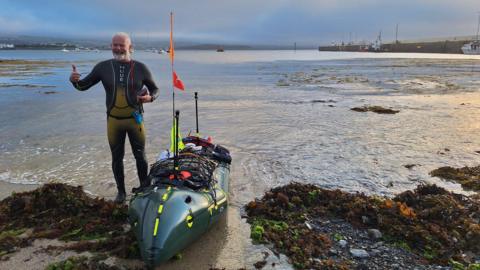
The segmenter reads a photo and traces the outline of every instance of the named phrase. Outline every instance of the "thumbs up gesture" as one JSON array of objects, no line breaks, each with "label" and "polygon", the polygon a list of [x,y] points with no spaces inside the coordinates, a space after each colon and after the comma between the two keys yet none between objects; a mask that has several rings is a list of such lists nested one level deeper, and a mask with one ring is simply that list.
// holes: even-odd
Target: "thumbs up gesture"
[{"label": "thumbs up gesture", "polygon": [[76,66],[72,64],[72,72],[70,76],[70,81],[76,83],[74,82],[78,82],[80,79],[80,75],[81,77],[80,73],[78,73]]}]

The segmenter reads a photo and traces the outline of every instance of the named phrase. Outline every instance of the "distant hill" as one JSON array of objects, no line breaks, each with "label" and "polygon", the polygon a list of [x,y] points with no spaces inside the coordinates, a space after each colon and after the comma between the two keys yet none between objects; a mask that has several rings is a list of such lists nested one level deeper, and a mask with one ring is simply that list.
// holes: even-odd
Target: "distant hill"
[{"label": "distant hill", "polygon": [[[68,37],[54,37],[44,36],[22,35],[5,35],[0,33],[0,43],[14,44],[17,49],[57,49],[62,47],[69,48],[83,47],[103,49],[108,50],[110,47],[110,37],[96,38]],[[175,42],[175,48],[181,50],[216,50],[220,48],[227,50],[294,50],[293,44],[289,45],[254,44],[248,45],[213,43],[219,41],[207,41],[204,43],[185,40],[179,40]],[[157,40],[133,37],[134,48],[138,50],[157,48],[156,49],[162,48],[167,50],[169,46],[169,40]],[[309,49],[316,49],[316,46],[310,46],[298,44],[297,47],[298,50]]]}]

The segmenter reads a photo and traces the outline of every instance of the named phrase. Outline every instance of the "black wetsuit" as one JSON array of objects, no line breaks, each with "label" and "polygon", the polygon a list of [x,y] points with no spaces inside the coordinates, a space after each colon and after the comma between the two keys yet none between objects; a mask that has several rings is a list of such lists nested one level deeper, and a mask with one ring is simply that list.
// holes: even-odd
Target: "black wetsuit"
[{"label": "black wetsuit", "polygon": [[112,168],[117,186],[119,192],[125,192],[123,158],[124,156],[125,138],[128,133],[129,139],[136,162],[137,170],[141,186],[149,185],[147,176],[148,172],[148,165],[145,154],[145,130],[143,122],[137,123],[132,113],[143,113],[142,104],[137,103],[137,96],[142,95],[143,88],[145,85],[154,100],[158,94],[158,88],[154,82],[151,74],[147,67],[142,63],[137,61],[121,62],[113,59],[98,63],[88,75],[83,79],[73,84],[76,89],[83,91],[87,89],[101,81],[105,89],[106,94],[107,120],[107,125],[108,139],[112,155]]}]

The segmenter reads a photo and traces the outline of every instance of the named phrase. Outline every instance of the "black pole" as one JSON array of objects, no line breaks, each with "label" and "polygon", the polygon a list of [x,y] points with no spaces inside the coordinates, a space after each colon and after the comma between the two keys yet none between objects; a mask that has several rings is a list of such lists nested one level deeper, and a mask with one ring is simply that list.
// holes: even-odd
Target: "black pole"
[{"label": "black pole", "polygon": [[176,175],[178,168],[178,143],[179,125],[179,110],[175,111],[175,120],[176,124],[175,128],[175,132],[174,144],[175,142],[174,149],[174,167],[175,175]]},{"label": "black pole", "polygon": [[175,115],[175,93],[176,92],[172,91],[172,113],[174,117]]},{"label": "black pole", "polygon": [[195,102],[196,118],[196,131],[198,137],[199,135],[199,130],[198,113],[198,92],[193,93],[195,94]]}]

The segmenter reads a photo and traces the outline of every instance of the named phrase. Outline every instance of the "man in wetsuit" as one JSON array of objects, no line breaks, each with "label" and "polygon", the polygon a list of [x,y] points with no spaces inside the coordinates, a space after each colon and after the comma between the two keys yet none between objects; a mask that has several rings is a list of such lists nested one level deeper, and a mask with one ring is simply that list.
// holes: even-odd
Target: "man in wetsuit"
[{"label": "man in wetsuit", "polygon": [[128,136],[136,162],[137,171],[141,187],[149,186],[148,171],[148,165],[145,153],[145,130],[142,117],[143,109],[142,104],[154,101],[157,96],[158,88],[154,82],[151,74],[147,67],[142,63],[131,59],[132,45],[127,33],[118,33],[113,36],[111,47],[114,58],[98,63],[84,79],[80,79],[80,75],[77,71],[75,65],[72,65],[73,70],[70,77],[70,81],[77,90],[84,91],[101,81],[106,93],[107,123],[108,139],[112,156],[112,168],[118,191],[114,202],[123,203],[126,197],[123,161],[126,134]]}]

